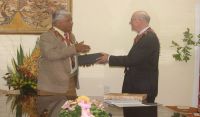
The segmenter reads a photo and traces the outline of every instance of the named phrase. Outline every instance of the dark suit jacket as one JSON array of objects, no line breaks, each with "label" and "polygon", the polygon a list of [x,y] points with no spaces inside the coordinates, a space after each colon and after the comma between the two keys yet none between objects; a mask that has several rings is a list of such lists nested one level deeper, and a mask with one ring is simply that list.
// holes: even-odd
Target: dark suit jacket
[{"label": "dark suit jacket", "polygon": [[158,90],[158,70],[159,52],[160,46],[159,41],[155,33],[149,28],[142,34],[138,42],[134,44],[133,45],[127,56],[110,56],[109,61],[109,65],[112,66],[124,66],[125,68],[125,74],[123,86],[122,91],[124,93],[144,93],[148,95],[147,97],[147,101],[150,102],[154,102],[155,97],[157,96]]}]

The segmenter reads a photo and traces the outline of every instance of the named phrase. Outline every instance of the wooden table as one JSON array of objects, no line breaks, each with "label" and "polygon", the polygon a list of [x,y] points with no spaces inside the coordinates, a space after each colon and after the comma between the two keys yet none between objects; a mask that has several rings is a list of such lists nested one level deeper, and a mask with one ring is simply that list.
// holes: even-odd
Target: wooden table
[{"label": "wooden table", "polygon": [[166,107],[171,109],[176,112],[181,113],[187,117],[200,117],[199,112],[198,114],[198,109],[193,107],[184,107],[170,106],[166,106]]}]

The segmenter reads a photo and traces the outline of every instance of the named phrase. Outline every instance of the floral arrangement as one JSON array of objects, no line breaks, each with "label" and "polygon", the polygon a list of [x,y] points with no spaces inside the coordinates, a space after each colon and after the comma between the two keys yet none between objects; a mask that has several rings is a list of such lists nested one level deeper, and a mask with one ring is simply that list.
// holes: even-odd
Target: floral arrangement
[{"label": "floral arrangement", "polygon": [[85,96],[80,96],[75,100],[70,100],[66,101],[62,107],[61,106],[61,110],[59,114],[59,117],[110,117],[109,113],[107,113],[104,109],[103,104],[97,101],[98,100],[93,100],[91,101],[89,97]]},{"label": "floral arrangement", "polygon": [[35,48],[31,54],[29,55],[24,55],[23,49],[22,48],[20,44],[20,48],[21,49],[17,50],[17,59],[16,61],[13,57],[12,62],[12,68],[8,67],[8,71],[3,78],[7,81],[7,86],[8,84],[9,90],[11,88],[15,90],[20,90],[22,94],[26,93],[25,94],[30,92],[31,89],[31,92],[35,92],[33,91],[36,90],[37,79],[38,71],[38,59],[40,56],[40,52],[39,48]]},{"label": "floral arrangement", "polygon": [[12,67],[8,67],[8,73],[6,73],[3,77],[7,82],[8,88],[14,90],[18,90],[20,91],[20,95],[8,95],[7,102],[11,102],[11,108],[13,111],[16,110],[16,117],[22,117],[23,114],[30,114],[30,109],[34,109],[36,108],[34,104],[29,104],[31,103],[35,103],[35,99],[34,95],[38,94],[37,93],[36,91],[37,85],[38,65],[38,60],[40,56],[40,49],[37,47],[35,47],[31,53],[32,54],[26,55],[24,55],[24,52],[21,46],[21,44],[19,49],[17,49],[17,56],[15,60],[14,58],[10,61],[12,61]]}]

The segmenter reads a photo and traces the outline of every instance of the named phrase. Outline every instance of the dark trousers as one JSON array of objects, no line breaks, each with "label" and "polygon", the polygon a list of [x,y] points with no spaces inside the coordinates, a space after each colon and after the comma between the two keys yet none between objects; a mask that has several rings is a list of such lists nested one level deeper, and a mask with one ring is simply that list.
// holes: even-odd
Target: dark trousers
[{"label": "dark trousers", "polygon": [[148,106],[146,107],[125,107],[123,108],[124,116],[125,117],[157,117],[157,106]]},{"label": "dark trousers", "polygon": [[[123,110],[124,117],[157,117],[157,106],[145,106],[141,107],[124,107]],[[153,97],[147,96],[147,100],[146,98],[147,103],[154,103],[155,98],[156,97],[152,96]]]}]

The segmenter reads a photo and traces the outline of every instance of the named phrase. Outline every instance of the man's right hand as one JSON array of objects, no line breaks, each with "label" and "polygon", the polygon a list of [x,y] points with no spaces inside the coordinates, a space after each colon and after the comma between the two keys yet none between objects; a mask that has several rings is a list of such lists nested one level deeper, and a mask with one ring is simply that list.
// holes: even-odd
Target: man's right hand
[{"label": "man's right hand", "polygon": [[85,53],[89,52],[90,48],[90,46],[89,45],[85,45],[83,41],[82,42],[75,44],[76,51],[79,53]]},{"label": "man's right hand", "polygon": [[109,57],[110,56],[106,53],[102,53],[101,52],[102,56],[96,59],[98,61],[95,63],[104,64],[108,63],[109,59],[108,61]]}]

